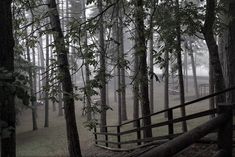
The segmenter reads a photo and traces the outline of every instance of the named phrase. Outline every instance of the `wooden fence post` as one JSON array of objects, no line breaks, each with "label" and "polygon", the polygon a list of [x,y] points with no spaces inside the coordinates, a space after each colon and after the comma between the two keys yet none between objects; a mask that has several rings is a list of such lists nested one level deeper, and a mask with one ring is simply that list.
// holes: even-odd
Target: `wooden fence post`
[{"label": "wooden fence post", "polygon": [[121,140],[120,131],[120,126],[117,126],[117,133],[118,135],[117,136],[118,148],[121,148],[121,143],[120,145]]},{"label": "wooden fence post", "polygon": [[[172,121],[168,124],[168,133],[169,135],[173,135],[174,133],[174,128],[172,120],[173,120],[173,111],[174,110],[170,109],[167,111],[168,117],[168,121]],[[170,139],[172,139],[171,136]]]},{"label": "wooden fence post", "polygon": [[232,142],[233,136],[233,118],[232,114],[233,108],[231,104],[227,104],[223,103],[225,104],[218,104],[218,113],[221,114],[227,114],[225,115],[230,117],[228,119],[220,128],[219,126],[218,135],[218,148],[224,152],[226,153],[226,157],[232,157],[232,150],[233,140]]},{"label": "wooden fence post", "polygon": [[[138,128],[137,133],[137,139],[140,140],[141,140],[141,136],[140,123],[140,119],[137,119],[136,124],[137,122],[137,130]],[[137,142],[137,145],[141,145],[141,142]]]}]

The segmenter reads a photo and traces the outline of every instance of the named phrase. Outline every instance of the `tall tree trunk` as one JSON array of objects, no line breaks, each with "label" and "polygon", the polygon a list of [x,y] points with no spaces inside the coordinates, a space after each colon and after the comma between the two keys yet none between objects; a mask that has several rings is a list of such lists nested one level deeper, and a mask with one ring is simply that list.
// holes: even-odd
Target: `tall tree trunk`
[{"label": "tall tree trunk", "polygon": [[37,48],[38,52],[38,68],[39,66],[38,75],[38,92],[39,90],[38,94],[38,98],[36,98],[40,100],[41,98],[41,91],[40,93],[41,87],[41,71],[40,58],[40,52],[39,54],[40,50],[40,45],[38,45],[38,50]]},{"label": "tall tree trunk", "polygon": [[120,54],[121,56],[120,40],[121,36],[119,35],[121,34],[119,26],[119,4],[118,2],[115,6],[115,23],[113,27],[113,31],[116,33],[114,35],[115,39],[115,43],[114,41],[115,46],[114,46],[117,53],[116,55],[117,65],[117,83],[118,87],[117,91],[118,99],[118,124],[121,124],[122,122],[122,101],[121,84],[121,67]]},{"label": "tall tree trunk", "polygon": [[[226,58],[228,46],[228,40],[229,30],[227,29],[223,29],[220,33],[218,37],[218,49],[219,57],[222,68],[222,70],[225,82],[227,82],[225,76],[227,75],[226,62],[227,58]],[[228,15],[229,9],[229,0],[221,0],[220,3],[224,5],[223,6],[224,11],[221,11],[220,16],[218,17],[221,22],[222,23],[227,26],[229,25],[229,19]]]},{"label": "tall tree trunk", "polygon": [[[90,70],[88,62],[87,64],[87,60],[85,57],[85,65],[86,81],[86,95],[87,111],[87,120],[90,121],[92,119],[91,114],[91,97],[90,92],[91,94],[90,79]],[[86,0],[83,0],[82,2],[83,18],[83,22],[87,21],[86,20],[86,7],[85,9]],[[84,41],[85,50],[89,49],[88,48],[87,41],[88,36],[87,38],[87,32],[85,32]],[[87,53],[87,51],[84,52]]]},{"label": "tall tree trunk", "polygon": [[[227,59],[227,85],[226,83],[227,88],[235,86],[235,52],[235,35],[234,37],[235,31],[235,3],[233,0],[229,0],[229,15],[230,19],[228,27],[229,29],[228,44]],[[227,102],[234,105],[235,101],[235,91],[233,90],[227,94]]]},{"label": "tall tree trunk", "polygon": [[[33,89],[35,93],[34,93],[36,101],[35,99],[36,102],[37,100],[36,94],[37,90],[37,77],[36,70],[37,72],[36,65],[36,60],[35,56],[36,56],[35,52],[35,48],[32,48],[32,52],[33,66],[35,66],[33,72],[32,70],[33,74],[32,72],[33,76]],[[37,108],[35,105],[35,112],[37,112]],[[37,113],[36,114],[37,116]]]},{"label": "tall tree trunk", "polygon": [[[32,64],[28,71],[29,73],[29,78],[30,90],[30,94],[32,98],[31,97],[32,113],[32,118],[33,130],[37,130],[38,129],[37,122],[37,115],[36,98],[36,86],[35,88],[36,84],[36,72],[35,68],[32,68],[32,66],[35,66],[35,52],[33,47],[32,49],[33,55],[32,53],[33,63],[30,56],[30,50],[28,45],[26,49],[27,53],[27,58],[28,62]],[[32,24],[31,30],[33,33],[34,29],[33,25]],[[28,34],[27,32],[26,30],[26,34]],[[32,17],[32,14],[31,15]]]},{"label": "tall tree trunk", "polygon": [[[42,69],[42,85],[43,89],[42,91],[43,95],[43,99],[45,106],[45,112],[44,127],[48,127],[49,126],[48,117],[49,110],[48,105],[48,103],[46,99],[46,95],[47,91],[46,92],[47,84],[46,78],[47,73],[46,68],[47,68],[45,64],[45,60],[43,48],[43,42],[44,41],[40,40],[40,48],[41,46],[40,50],[41,48],[40,53],[40,57]],[[46,51],[48,51],[48,45],[49,45],[47,37],[46,38]]]},{"label": "tall tree trunk", "polygon": [[170,69],[171,67],[171,80],[172,86],[174,89],[175,85],[175,78],[174,80],[175,75],[174,77],[173,63],[169,65],[171,65]]},{"label": "tall tree trunk", "polygon": [[[34,67],[32,73],[33,79],[32,86],[34,93],[33,95],[35,99],[35,101],[34,99],[35,103],[33,107],[33,111],[34,110],[32,114],[34,114],[33,117],[34,115],[37,119],[37,104],[36,106],[37,97],[36,92],[37,94],[37,75],[36,62],[36,58],[35,47],[33,47],[32,50],[32,58],[33,62],[32,62]],[[34,29],[34,23],[31,28],[31,30],[32,32],[36,31]],[[32,19],[33,22],[34,20],[33,13],[32,15],[31,13]],[[36,125],[36,129],[34,130],[37,130],[37,124],[32,124],[35,125]],[[34,33],[32,33],[32,37],[33,35],[34,37]]]},{"label": "tall tree trunk", "polygon": [[[214,92],[214,74],[210,59],[210,56],[209,59],[209,94],[213,94]],[[215,101],[214,97],[213,97],[209,99],[209,107],[210,109],[214,109],[215,108],[215,104],[214,99]],[[215,116],[215,114],[211,115],[211,118],[214,118]]]},{"label": "tall tree trunk", "polygon": [[46,77],[45,80],[44,92],[45,92],[44,98],[45,100],[44,99],[45,103],[45,116],[44,127],[49,127],[49,95],[48,91],[49,93],[48,87],[49,89],[49,46],[48,48],[49,44],[49,37],[50,36],[46,35],[46,58],[45,77]]},{"label": "tall tree trunk", "polygon": [[[49,50],[50,59],[51,59],[50,63],[50,67],[49,65],[48,68],[51,67],[52,68],[51,71],[51,78],[53,78],[54,72],[54,65],[52,64],[54,64],[52,60],[53,60],[53,53],[52,48],[53,47],[49,46],[52,42],[52,36],[48,35],[49,39],[49,45],[47,45]],[[52,100],[53,112],[57,111],[56,110],[56,101]],[[54,87],[54,81],[55,83],[54,79],[51,81],[50,82]],[[55,96],[54,92],[52,96],[55,97]],[[48,77],[48,82],[49,80],[49,75]],[[53,88],[52,86],[51,88]]]},{"label": "tall tree trunk", "polygon": [[125,61],[124,48],[124,44],[123,29],[122,12],[120,12],[119,17],[119,25],[118,29],[120,29],[120,43],[119,41],[120,45],[119,47],[120,49],[120,56],[121,64],[120,62],[121,70],[120,68],[121,72],[121,92],[122,100],[121,104],[122,104],[121,108],[122,112],[122,121],[124,121],[128,119],[127,117],[126,104],[126,83],[125,78],[126,80],[125,75]]},{"label": "tall tree trunk", "polygon": [[[30,92],[31,97],[32,113],[32,120],[33,130],[37,130],[38,129],[37,124],[37,119],[36,121],[37,116],[36,109],[37,111],[36,106],[36,93],[35,95],[36,91],[34,90],[36,90],[35,86],[36,82],[35,81],[35,77],[34,75],[36,74],[35,70],[36,69],[31,67],[34,66],[35,66],[35,59],[33,55],[35,55],[34,47],[33,50],[32,48],[33,53],[32,55],[34,59],[33,58],[33,62],[32,62],[30,54],[30,50],[28,44],[29,43],[26,43],[27,47],[26,49],[27,53],[27,59],[30,64],[31,62],[31,64],[28,70],[29,76]],[[34,31],[32,25],[32,32]],[[26,33],[28,34],[27,31]]]},{"label": "tall tree trunk", "polygon": [[185,82],[184,80],[185,84],[185,89],[187,93],[188,91],[188,55],[187,51],[185,51],[184,56],[184,74]]},{"label": "tall tree trunk", "polygon": [[[228,0],[228,22],[229,20],[228,27],[228,44],[226,56],[226,77],[225,75],[226,81],[226,88],[230,88],[235,86],[235,44],[235,1],[233,0]],[[226,103],[232,105],[234,105],[235,101],[235,90],[226,93]],[[227,146],[226,150],[230,150],[232,151],[227,151],[226,154],[227,157],[232,157],[233,155],[233,138],[230,138],[230,140],[226,140]],[[225,136],[232,137],[233,137],[233,130],[232,130]],[[220,149],[224,147],[220,144],[218,144],[218,148]],[[234,111],[233,109],[233,113],[234,115]],[[230,117],[233,118],[235,117]]]},{"label": "tall tree trunk", "polygon": [[[137,53],[135,51],[134,58],[134,71],[133,80],[134,78],[133,83],[133,119],[135,119],[139,118],[139,58]],[[134,123],[134,127],[138,126],[137,125],[137,123]]]},{"label": "tall tree trunk", "polygon": [[48,4],[50,21],[51,27],[54,32],[53,35],[55,46],[57,53],[58,66],[60,75],[60,80],[62,84],[63,93],[64,101],[65,116],[66,124],[68,147],[70,157],[82,157],[81,152],[79,138],[78,134],[76,120],[75,115],[74,96],[73,89],[70,72],[69,71],[68,57],[67,56],[69,52],[68,49],[66,49],[65,45],[64,36],[61,28],[59,16],[56,3],[55,0],[48,0]]},{"label": "tall tree trunk", "polygon": [[103,126],[106,126],[106,112],[107,108],[106,99],[106,79],[105,75],[106,71],[106,67],[105,62],[106,64],[105,58],[106,56],[104,42],[104,34],[103,17],[102,13],[103,9],[102,0],[98,0],[98,7],[99,13],[101,13],[100,17],[99,26],[99,34],[100,48],[99,46],[100,54],[100,75],[101,85],[102,87],[100,88],[101,98],[101,121],[100,119],[101,127],[101,132],[105,132],[106,130],[107,129]]},{"label": "tall tree trunk", "polygon": [[114,81],[113,79],[114,83],[114,91],[113,95],[114,99],[114,102],[117,102],[117,93],[116,95],[117,91],[117,78],[116,80],[117,76],[116,78],[117,73],[117,69],[115,67],[114,72],[114,77],[113,75]]},{"label": "tall tree trunk", "polygon": [[[135,51],[134,57],[135,55],[134,62],[134,71],[133,80],[134,78],[133,83],[133,119],[135,119],[139,118],[139,58],[137,53]],[[137,126],[137,123],[134,123],[134,126]]]},{"label": "tall tree trunk", "polygon": [[[177,34],[176,40],[177,42],[177,47],[176,51],[177,55],[178,73],[179,84],[180,88],[180,103],[183,104],[185,103],[185,99],[184,84],[182,68],[182,64],[181,51],[181,25],[180,21],[179,2],[180,1],[176,0],[176,8],[175,12],[176,12],[175,18],[177,22],[176,30]],[[186,121],[183,121],[182,124],[182,128],[183,132],[187,132],[187,125]],[[182,117],[186,116],[186,112],[185,107],[181,107],[181,113]]]},{"label": "tall tree trunk", "polygon": [[[106,82],[106,105],[109,106],[109,82]],[[107,61],[106,60],[106,65],[107,65]],[[105,66],[107,67],[109,66]]]},{"label": "tall tree trunk", "polygon": [[[117,68],[118,72],[118,124],[120,125],[122,122],[122,102],[121,99],[122,101],[121,88],[121,78],[120,63],[118,58],[118,70]],[[118,55],[120,53],[118,50]]]},{"label": "tall tree trunk", "polygon": [[149,86],[150,90],[149,88],[150,96],[150,113],[153,113],[154,111],[154,96],[153,98],[154,92],[154,86],[153,77],[154,79],[153,74],[154,73],[153,68],[153,43],[154,45],[153,40],[153,33],[152,28],[149,29],[151,30],[150,35],[149,46],[150,52],[149,61],[150,71],[150,75],[151,75],[153,76],[150,76],[150,88]]},{"label": "tall tree trunk", "polygon": [[[214,74],[215,88],[215,92],[217,92],[222,91],[225,87],[225,82],[223,77],[222,68],[220,62],[218,51],[218,47],[215,38],[214,39],[213,27],[215,20],[215,11],[216,1],[208,0],[207,0],[206,13],[205,24],[204,22],[203,32],[207,46],[209,51],[210,63],[213,69]],[[216,104],[225,102],[225,94],[222,94],[216,97]]]},{"label": "tall tree trunk", "polygon": [[[58,102],[59,100],[58,105],[58,116],[62,116],[64,115],[63,108],[63,101],[62,86],[60,82],[58,85],[58,90],[57,88],[58,92]],[[65,16],[66,11],[64,9],[64,0],[58,0],[58,4],[61,4],[61,13],[63,19]],[[62,30],[64,33],[65,29],[65,20],[62,20],[61,27],[62,25]]]},{"label": "tall tree trunk", "polygon": [[62,92],[62,88],[61,83],[59,83],[58,88],[59,88],[58,91],[58,102],[59,100],[58,105],[58,116],[63,116],[64,115],[63,108],[63,100],[62,96],[63,98]]},{"label": "tall tree trunk", "polygon": [[[35,110],[36,112],[36,102],[35,100],[37,99],[33,99],[36,97],[33,85],[33,73],[32,66],[30,66],[28,71],[29,75],[29,80],[30,90],[30,94],[32,98],[31,97],[32,113],[32,118],[33,130],[37,130],[38,129],[37,127],[36,114]],[[30,54],[29,46],[27,46],[27,59],[29,63],[31,63],[31,59]]]},{"label": "tall tree trunk", "polygon": [[[61,13],[62,18],[64,19],[66,17],[64,16],[68,17],[65,15],[66,12],[64,8],[64,0],[57,0],[59,5],[60,3],[61,5],[61,12],[58,13]],[[65,27],[65,20],[63,20],[61,22],[62,30],[64,33]],[[66,0],[66,4],[67,2],[69,0]],[[66,6],[67,8],[67,3]]]},{"label": "tall tree trunk", "polygon": [[[169,107],[169,52],[167,51],[165,51],[165,58],[164,56],[165,60],[165,71],[164,76],[165,74],[164,78],[165,78],[164,84],[165,82],[164,86],[165,84],[164,89],[164,109],[168,109]],[[169,114],[165,113],[165,117],[168,117],[168,115]]]},{"label": "tall tree trunk", "polygon": [[[118,56],[117,58],[118,53],[117,48],[118,47],[116,42],[117,40],[117,35],[118,35],[117,31],[117,27],[118,15],[117,16],[118,11],[117,6],[118,5],[117,3],[114,7],[114,19],[115,17],[114,24],[112,26],[112,36],[115,41],[112,43],[112,47],[114,50],[113,57],[113,61],[116,62],[117,62]],[[114,101],[116,104],[117,100],[117,71],[118,71],[116,66],[114,67],[113,82],[113,95]]]},{"label": "tall tree trunk", "polygon": [[189,44],[190,52],[189,54],[191,58],[192,69],[194,82],[194,86],[196,98],[199,98],[199,93],[197,79],[196,71],[196,67],[194,57],[193,55],[192,42],[190,38],[190,44],[189,42],[190,46]]},{"label": "tall tree trunk", "polygon": [[[0,17],[0,35],[1,33],[0,40],[0,68],[3,68],[8,71],[7,76],[6,75],[4,79],[4,74],[2,72],[1,75],[3,78],[0,78],[3,85],[0,86],[0,121],[0,125],[1,133],[8,128],[11,128],[9,136],[3,138],[3,136],[0,136],[1,140],[1,156],[4,157],[15,157],[16,155],[15,131],[15,104],[14,100],[15,96],[14,92],[8,92],[11,91],[11,87],[8,86],[8,84],[12,84],[14,81],[13,75],[14,69],[14,52],[13,48],[14,46],[14,42],[12,30],[12,20],[11,5],[12,1],[10,0],[1,0],[0,3],[0,12],[1,10]],[[4,122],[6,125],[2,125]]]},{"label": "tall tree trunk", "polygon": [[[150,115],[149,97],[148,92],[148,81],[147,68],[146,55],[146,51],[144,27],[144,19],[143,0],[136,0],[135,3],[135,15],[136,35],[136,41],[135,45],[136,49],[136,53],[138,54],[140,61],[139,67],[141,68],[139,69],[140,75],[140,93],[140,98],[142,110],[142,116],[145,116]],[[144,138],[152,137],[152,130],[150,127],[147,127],[143,130]],[[147,117],[143,119],[143,126],[147,126],[151,125],[151,118],[149,117]]]},{"label": "tall tree trunk", "polygon": [[[149,96],[150,102],[150,113],[153,113],[154,111],[154,79],[153,75],[154,71],[153,59],[154,47],[154,38],[153,33],[154,35],[153,26],[153,18],[155,10],[156,0],[151,0],[151,5],[152,5],[150,9],[150,14],[151,12],[149,22],[150,31],[149,29],[149,52],[150,50],[149,57],[149,65],[150,69],[149,67],[150,77],[150,85],[149,89],[150,95],[149,93],[150,98]],[[158,2],[158,0],[157,0],[157,4]]]}]

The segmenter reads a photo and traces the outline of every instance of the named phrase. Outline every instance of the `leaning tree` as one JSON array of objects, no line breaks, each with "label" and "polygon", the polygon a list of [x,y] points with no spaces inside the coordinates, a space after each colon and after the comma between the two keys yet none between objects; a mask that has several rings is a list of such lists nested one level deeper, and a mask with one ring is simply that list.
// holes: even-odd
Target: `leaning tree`
[{"label": "leaning tree", "polygon": [[48,15],[49,13],[51,27],[53,31],[53,36],[56,50],[57,54],[58,68],[60,77],[59,81],[61,82],[62,86],[64,102],[65,117],[66,123],[67,136],[68,142],[68,146],[70,157],[81,157],[81,152],[80,147],[79,136],[78,134],[76,121],[75,112],[73,87],[72,83],[71,76],[69,69],[68,56],[69,51],[66,47],[64,39],[64,35],[62,31],[56,2],[55,0],[48,0],[48,6],[49,10]]}]

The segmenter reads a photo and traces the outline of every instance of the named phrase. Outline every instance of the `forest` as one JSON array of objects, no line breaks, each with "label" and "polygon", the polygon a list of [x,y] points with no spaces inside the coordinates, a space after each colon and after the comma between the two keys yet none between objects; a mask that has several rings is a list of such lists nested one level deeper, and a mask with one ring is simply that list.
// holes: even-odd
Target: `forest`
[{"label": "forest", "polygon": [[0,157],[174,157],[233,157],[235,153],[234,145],[235,139],[233,134],[235,126],[233,119],[235,104],[235,0],[0,0]]}]

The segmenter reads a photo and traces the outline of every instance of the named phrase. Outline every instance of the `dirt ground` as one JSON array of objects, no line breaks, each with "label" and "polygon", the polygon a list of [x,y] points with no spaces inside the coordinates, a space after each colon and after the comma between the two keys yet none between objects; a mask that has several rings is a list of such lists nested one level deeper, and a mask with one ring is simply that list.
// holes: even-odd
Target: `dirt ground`
[{"label": "dirt ground", "polygon": [[[32,125],[31,110],[26,110],[22,111],[20,117],[20,123],[17,128],[17,157],[61,157],[68,156],[65,126],[65,121],[63,116],[61,117],[58,116],[58,110],[54,112],[52,110],[52,106],[50,109],[50,117],[49,128],[44,128],[44,106],[40,106],[38,109],[38,131],[32,131]],[[76,115],[82,153],[84,157],[123,157],[126,155],[131,154],[131,152],[113,152],[102,149],[94,146],[93,138],[94,139],[92,132],[85,128],[83,123],[86,121],[86,118],[82,116],[81,111],[83,105],[82,102],[76,102]],[[154,95],[157,95],[154,97],[155,107],[155,112],[163,109],[164,87],[164,83],[155,83],[155,91]],[[107,112],[108,124],[117,124],[117,104],[114,100],[112,87],[110,87],[109,92],[109,96],[110,98],[109,103],[112,109]],[[131,120],[132,114],[132,98],[131,89],[128,85],[127,96],[127,107],[128,119]],[[197,107],[191,107],[187,108],[187,111],[192,113],[203,108],[208,108],[208,101],[204,101],[201,103],[197,104]],[[189,81],[189,91],[185,93],[188,101],[194,98],[194,94],[192,78]],[[170,95],[170,106],[179,105],[178,95]],[[203,78],[199,80],[199,84],[208,82],[208,78]]]}]

